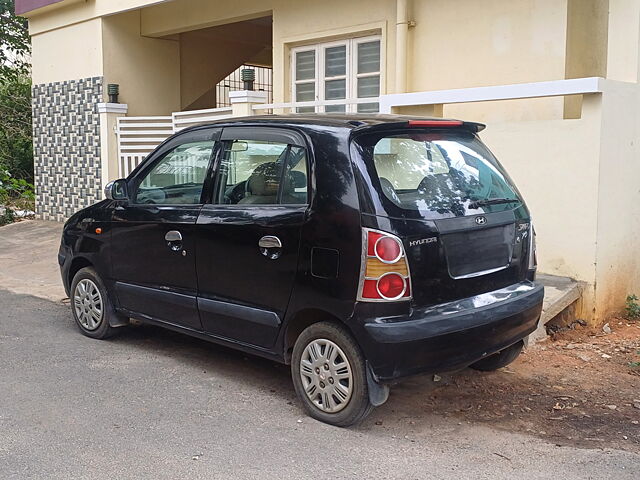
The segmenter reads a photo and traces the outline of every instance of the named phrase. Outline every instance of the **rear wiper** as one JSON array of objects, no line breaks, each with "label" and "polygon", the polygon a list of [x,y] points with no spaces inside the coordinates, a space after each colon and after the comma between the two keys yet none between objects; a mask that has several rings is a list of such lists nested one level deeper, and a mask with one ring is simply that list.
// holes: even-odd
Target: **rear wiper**
[{"label": "rear wiper", "polygon": [[512,198],[493,198],[487,199],[478,200],[471,202],[467,207],[471,209],[476,209],[482,206],[502,204],[509,203],[520,203],[520,200]]}]

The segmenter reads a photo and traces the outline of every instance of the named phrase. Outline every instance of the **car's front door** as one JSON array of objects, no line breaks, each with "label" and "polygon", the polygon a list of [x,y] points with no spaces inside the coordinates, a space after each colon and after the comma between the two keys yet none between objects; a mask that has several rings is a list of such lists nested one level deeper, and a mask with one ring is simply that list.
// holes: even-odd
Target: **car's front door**
[{"label": "car's front door", "polygon": [[198,304],[204,330],[214,335],[251,345],[268,348],[274,344],[287,307],[297,269],[301,228],[306,217],[308,200],[307,177],[307,152],[303,137],[294,131],[263,127],[230,127],[223,130],[218,156],[212,199],[204,205],[197,222],[197,237],[199,293]]},{"label": "car's front door", "polygon": [[112,225],[112,268],[119,304],[131,313],[173,324],[196,329],[201,329],[196,300],[197,289],[195,235],[195,224],[202,206],[215,144],[221,129],[200,129],[177,136],[161,147],[128,182],[129,203],[114,210]]}]

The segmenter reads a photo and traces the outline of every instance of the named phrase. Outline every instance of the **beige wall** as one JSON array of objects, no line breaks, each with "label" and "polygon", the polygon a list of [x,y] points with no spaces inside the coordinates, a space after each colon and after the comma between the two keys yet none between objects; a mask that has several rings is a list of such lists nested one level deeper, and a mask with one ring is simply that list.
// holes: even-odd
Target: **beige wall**
[{"label": "beige wall", "polygon": [[[101,27],[101,19],[96,19],[89,21],[69,26],[32,37],[32,78],[34,84],[47,83],[98,76],[102,76],[103,51]],[[81,38],[81,43],[77,40]]]},{"label": "beige wall", "polygon": [[105,83],[116,83],[120,85],[120,101],[129,105],[129,116],[166,115],[180,109],[180,46],[177,40],[148,38],[140,35],[140,11],[134,11],[103,18],[104,69]]}]

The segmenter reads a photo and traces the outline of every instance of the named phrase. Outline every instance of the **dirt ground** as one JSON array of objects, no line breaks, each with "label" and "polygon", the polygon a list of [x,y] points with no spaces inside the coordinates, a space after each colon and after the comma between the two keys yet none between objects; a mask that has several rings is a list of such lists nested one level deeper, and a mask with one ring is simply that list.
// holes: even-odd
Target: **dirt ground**
[{"label": "dirt ground", "polygon": [[[611,333],[604,333],[602,329],[590,329],[582,327],[559,333],[547,340],[528,349],[512,364],[496,372],[483,373],[468,369],[454,374],[434,377],[433,388],[427,400],[421,402],[420,408],[456,418],[463,422],[487,424],[492,427],[534,435],[563,446],[567,445],[596,448],[616,448],[640,453],[640,322],[614,318],[609,323]],[[397,393],[408,394],[412,387],[408,384]]]}]

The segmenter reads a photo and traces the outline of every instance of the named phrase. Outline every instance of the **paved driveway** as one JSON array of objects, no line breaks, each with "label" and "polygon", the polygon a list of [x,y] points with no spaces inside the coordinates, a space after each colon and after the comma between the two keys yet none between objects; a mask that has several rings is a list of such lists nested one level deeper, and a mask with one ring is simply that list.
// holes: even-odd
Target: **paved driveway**
[{"label": "paved driveway", "polygon": [[[484,478],[639,479],[640,456],[616,450],[587,450],[557,446],[536,438],[500,431],[435,414],[420,401],[429,396],[432,383],[424,377],[393,388],[390,400],[357,428],[337,429],[306,418],[294,396],[287,367],[154,327],[135,327],[109,341],[97,341],[81,336],[73,323],[56,276],[57,224],[37,223],[0,228],[0,479],[214,479],[399,478],[403,479],[448,478]],[[44,299],[21,294],[35,289]]]}]

